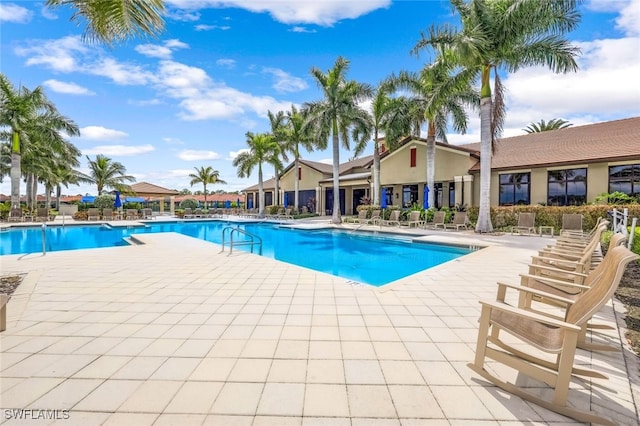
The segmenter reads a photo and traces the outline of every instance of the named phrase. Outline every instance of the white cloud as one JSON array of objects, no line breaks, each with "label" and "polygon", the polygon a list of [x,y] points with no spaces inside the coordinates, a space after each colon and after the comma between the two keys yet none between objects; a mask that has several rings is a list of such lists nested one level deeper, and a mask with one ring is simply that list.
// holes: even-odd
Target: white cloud
[{"label": "white cloud", "polygon": [[258,13],[268,13],[277,21],[287,24],[304,23],[330,26],[343,19],[354,19],[380,8],[386,8],[390,6],[391,0],[346,1],[340,0],[307,1],[291,0],[202,0],[167,0],[167,3],[181,9],[193,10],[193,9],[209,7],[218,8],[236,7]]},{"label": "white cloud", "polygon": [[181,139],[169,137],[162,138],[162,140],[166,143],[170,145],[184,145],[184,143]]},{"label": "white cloud", "polygon": [[84,155],[96,155],[100,154],[108,156],[133,156],[148,153],[154,151],[155,149],[152,145],[148,144],[138,146],[122,145],[111,145],[97,146],[90,149],[86,149],[82,150]]},{"label": "white cloud", "polygon": [[60,39],[50,40],[29,40],[29,47],[19,47],[15,49],[15,53],[19,56],[29,56],[25,65],[43,65],[55,71],[64,72],[71,72],[80,70],[79,56],[89,52],[87,46],[82,43],[80,37],[76,36],[68,36]]},{"label": "white cloud", "polygon": [[229,160],[233,160],[239,155],[242,153],[248,152],[251,151],[247,148],[246,148],[236,151],[230,151],[227,159]]},{"label": "white cloud", "polygon": [[622,3],[624,6],[620,12],[620,16],[616,19],[616,27],[624,32],[627,36],[640,36],[640,27],[638,23],[640,20],[640,0],[631,0],[628,4]]},{"label": "white cloud", "polygon": [[218,66],[230,69],[234,68],[236,64],[236,61],[233,59],[220,59],[216,61],[216,65],[218,65]]},{"label": "white cloud", "polygon": [[202,150],[184,150],[177,154],[179,158],[185,161],[211,160],[219,159],[220,155],[214,151]]},{"label": "white cloud", "polygon": [[288,31],[299,33],[315,33],[318,32],[314,29],[309,29],[305,27],[299,26],[294,26]]},{"label": "white cloud", "polygon": [[88,126],[80,129],[81,137],[85,139],[92,140],[110,140],[127,138],[128,134],[122,131],[111,129],[106,128],[101,126]]},{"label": "white cloud", "polygon": [[32,12],[24,7],[11,3],[0,3],[0,22],[9,22],[22,24],[27,23],[31,20],[32,16]]},{"label": "white cloud", "polygon": [[281,93],[286,92],[298,92],[303,90],[308,87],[307,83],[301,78],[295,77],[284,71],[280,69],[274,68],[263,68],[263,73],[271,74],[274,78],[275,81],[273,87],[275,90]]},{"label": "white cloud", "polygon": [[143,100],[128,100],[128,104],[139,106],[150,106],[163,104],[163,103],[160,99],[154,98],[155,99]]},{"label": "white cloud", "polygon": [[327,159],[322,159],[318,160],[318,162],[326,164],[328,164],[332,165],[333,163],[333,159],[331,158],[325,158]]},{"label": "white cloud", "polygon": [[223,26],[216,25],[200,24],[199,24],[194,27],[196,31],[205,31],[218,30],[225,31],[230,29],[231,27],[227,25]]},{"label": "white cloud", "polygon": [[187,44],[176,39],[172,39],[165,41],[163,45],[148,44],[144,44],[136,46],[135,49],[137,52],[148,57],[153,57],[163,59],[170,59],[174,50],[180,49],[184,49],[189,47]]},{"label": "white cloud", "polygon": [[186,177],[190,175],[188,174],[194,173],[194,169],[171,169],[173,170],[168,170],[167,173],[166,173],[168,177]]},{"label": "white cloud", "polygon": [[106,77],[112,80],[117,84],[122,85],[145,85],[156,80],[153,74],[142,67],[137,65],[117,62],[115,59],[107,57],[101,59],[97,62],[91,64],[87,66],[87,71],[92,74]]},{"label": "white cloud", "polygon": [[201,15],[197,12],[189,12],[185,10],[167,10],[164,15],[169,19],[186,22],[191,22],[198,21]]},{"label": "white cloud", "polygon": [[50,79],[43,82],[43,85],[49,88],[54,92],[66,94],[81,95],[95,95],[95,92],[74,83],[68,83],[53,79]]},{"label": "white cloud", "polygon": [[52,9],[44,5],[41,9],[41,15],[46,19],[50,20],[54,20],[58,19],[58,14],[54,13]]}]

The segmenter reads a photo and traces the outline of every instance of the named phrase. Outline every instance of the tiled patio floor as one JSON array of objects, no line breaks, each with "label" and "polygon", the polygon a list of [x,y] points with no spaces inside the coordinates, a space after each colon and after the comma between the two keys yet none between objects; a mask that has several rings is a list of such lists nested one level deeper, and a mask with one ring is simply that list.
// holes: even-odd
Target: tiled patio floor
[{"label": "tiled patio floor", "polygon": [[[173,233],[141,235],[144,245],[0,258],[2,273],[30,273],[8,305],[9,328],[0,335],[0,409],[68,409],[69,418],[56,421],[37,420],[29,424],[96,425],[367,425],[447,425],[576,424],[572,420],[523,401],[489,385],[466,366],[474,357],[480,299],[495,299],[496,280],[517,283],[535,249],[551,242],[548,238],[499,236],[479,237],[471,233],[430,233],[430,238],[494,244],[488,248],[399,281],[383,289],[348,285],[346,280],[246,253],[220,254],[217,245]],[[628,367],[622,352],[604,353],[579,352],[579,363],[591,364],[610,375],[610,380],[593,380],[592,388],[576,382],[570,400],[616,419],[621,424],[638,424],[632,389],[637,392],[637,364]],[[600,322],[616,324],[611,304],[596,318]],[[617,328],[607,336],[621,344]],[[2,412],[3,424],[18,423]],[[493,365],[503,378],[512,374]]]}]

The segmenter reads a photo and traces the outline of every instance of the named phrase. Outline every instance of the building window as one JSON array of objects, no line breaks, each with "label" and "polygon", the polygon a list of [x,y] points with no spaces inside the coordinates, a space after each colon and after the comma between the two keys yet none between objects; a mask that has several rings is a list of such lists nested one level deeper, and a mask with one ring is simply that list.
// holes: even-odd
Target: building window
[{"label": "building window", "polygon": [[609,167],[609,194],[618,191],[626,194],[632,196],[640,195],[640,164],[632,164],[628,165],[616,166]]},{"label": "building window", "polygon": [[403,188],[403,207],[408,208],[406,207],[410,207],[415,203],[417,203],[418,199],[418,185],[404,185]]},{"label": "building window", "polygon": [[449,207],[451,208],[455,208],[455,186],[453,182],[449,182]]},{"label": "building window", "polygon": [[499,205],[503,205],[507,206],[514,205],[530,205],[530,173],[512,173],[510,174],[499,174],[499,192],[500,196],[499,201]]},{"label": "building window", "polygon": [[410,147],[410,167],[416,167],[416,161],[417,151],[416,147],[412,147],[411,149]]},{"label": "building window", "polygon": [[587,187],[586,183],[587,179],[587,168],[579,169],[557,170],[548,172],[548,204],[556,206],[573,205],[580,205],[586,203]]}]

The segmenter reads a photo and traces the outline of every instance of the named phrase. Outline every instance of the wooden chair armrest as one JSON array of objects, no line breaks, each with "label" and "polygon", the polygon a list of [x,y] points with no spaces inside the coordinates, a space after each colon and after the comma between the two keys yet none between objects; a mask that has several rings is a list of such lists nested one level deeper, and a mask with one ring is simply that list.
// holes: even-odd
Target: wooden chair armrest
[{"label": "wooden chair armrest", "polygon": [[560,258],[564,258],[570,260],[577,260],[581,259],[581,255],[573,254],[572,254],[568,252],[564,252],[552,250],[542,249],[538,254],[542,257],[549,257],[549,255],[559,256]]},{"label": "wooden chair armrest", "polygon": [[[534,275],[524,273],[526,274],[519,274],[519,277],[532,279],[546,284],[554,285],[558,285],[568,287],[573,287],[579,289],[586,290],[591,287],[567,281],[550,278],[543,276]],[[570,271],[566,273],[571,274]]]},{"label": "wooden chair armrest", "polygon": [[551,257],[541,256],[532,256],[533,261],[534,260],[533,264],[536,265],[535,261],[543,262],[546,264],[554,263],[555,264],[561,264],[570,267],[575,267],[581,265],[581,262],[565,259],[561,259]]},{"label": "wooden chair armrest", "polygon": [[479,301],[485,307],[513,314],[552,326],[562,328],[569,331],[579,332],[581,329],[579,326],[555,319],[544,315],[514,307],[510,305],[501,302],[487,301]]},{"label": "wooden chair armrest", "polygon": [[534,268],[539,269],[545,270],[551,272],[555,272],[564,274],[568,274],[580,277],[586,278],[588,275],[580,272],[561,269],[546,265],[540,264],[530,264],[529,266]]},{"label": "wooden chair armrest", "polygon": [[[504,293],[500,288],[509,288],[517,291],[531,294],[564,303],[570,305],[576,302],[570,299],[559,296],[551,293],[545,292],[541,290],[528,287],[520,285],[516,285],[507,283],[498,282],[499,289],[498,293]],[[498,301],[504,301],[503,299]]]}]

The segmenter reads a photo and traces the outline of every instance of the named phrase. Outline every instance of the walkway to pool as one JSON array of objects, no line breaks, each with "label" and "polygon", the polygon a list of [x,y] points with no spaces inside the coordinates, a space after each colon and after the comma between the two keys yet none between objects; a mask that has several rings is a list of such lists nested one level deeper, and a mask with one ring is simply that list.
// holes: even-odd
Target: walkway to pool
[{"label": "walkway to pool", "polygon": [[[36,424],[89,425],[292,425],[317,426],[577,424],[571,420],[492,387],[466,366],[474,357],[480,299],[496,299],[496,280],[516,283],[535,251],[553,240],[534,236],[478,236],[470,232],[424,232],[428,239],[492,244],[488,248],[409,277],[382,289],[348,285],[347,280],[246,253],[219,254],[220,246],[177,234],[145,234],[138,238],[146,244],[124,247],[1,257],[2,274],[29,273],[8,305],[8,329],[0,335],[0,408],[68,410],[69,419],[31,422]],[[569,400],[615,419],[616,423],[632,425],[638,423],[638,363],[616,328],[607,335],[621,346],[622,352],[602,353],[579,351],[578,362],[605,372],[610,380],[594,380],[586,388],[575,380]],[[616,301],[597,316],[596,322],[620,325],[623,307]],[[513,375],[493,363],[490,368],[505,379]],[[13,424],[12,411],[2,410],[4,424]]]}]

